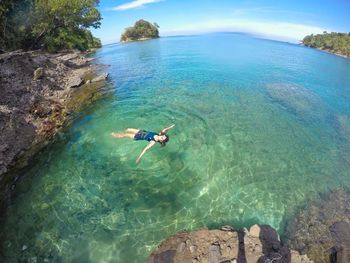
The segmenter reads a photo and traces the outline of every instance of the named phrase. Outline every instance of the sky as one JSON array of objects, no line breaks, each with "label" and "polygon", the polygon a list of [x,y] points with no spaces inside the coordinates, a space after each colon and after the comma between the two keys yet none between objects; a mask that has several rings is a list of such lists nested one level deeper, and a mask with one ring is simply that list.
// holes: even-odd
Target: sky
[{"label": "sky", "polygon": [[93,34],[101,39],[103,44],[107,44],[119,42],[120,36],[125,28],[132,26],[138,19],[144,19],[150,22],[156,22],[159,26],[160,36],[188,35],[199,34],[213,32],[245,32],[265,38],[297,43],[305,36],[311,33],[315,34],[325,32],[350,32],[350,0],[248,0],[100,0],[99,9],[103,19],[100,29],[92,29]]}]

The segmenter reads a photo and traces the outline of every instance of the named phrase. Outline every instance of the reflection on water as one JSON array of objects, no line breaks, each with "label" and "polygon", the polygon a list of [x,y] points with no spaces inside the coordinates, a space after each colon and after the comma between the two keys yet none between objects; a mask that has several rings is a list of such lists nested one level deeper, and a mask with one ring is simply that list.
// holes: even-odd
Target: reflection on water
[{"label": "reflection on water", "polygon": [[[257,223],[269,224],[281,230],[298,207],[321,192],[343,185],[349,186],[349,127],[350,105],[343,89],[350,87],[350,77],[343,68],[350,67],[350,62],[341,58],[299,46],[254,39],[245,36],[224,34],[211,36],[169,38],[102,48],[96,55],[100,63],[110,64],[110,76],[116,84],[111,94],[93,105],[39,157],[38,163],[27,171],[14,190],[5,224],[1,229],[1,259],[11,262],[25,261],[74,262],[143,262],[152,250],[166,237],[180,230],[225,224],[232,224],[239,227]],[[127,128],[141,128],[156,131],[175,122],[176,128],[170,132],[170,141],[165,148],[155,147],[148,152],[138,167],[134,162],[146,143],[112,139],[109,133]],[[341,88],[337,77],[343,79]]]}]

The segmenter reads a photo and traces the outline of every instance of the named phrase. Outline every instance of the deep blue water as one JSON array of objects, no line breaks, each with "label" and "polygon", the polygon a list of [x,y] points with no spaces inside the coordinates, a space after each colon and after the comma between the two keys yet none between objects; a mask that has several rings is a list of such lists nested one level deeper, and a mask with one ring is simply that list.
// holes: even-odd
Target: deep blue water
[{"label": "deep blue water", "polygon": [[[237,227],[248,226],[254,223],[270,224],[282,234],[286,223],[300,207],[320,194],[338,187],[350,187],[350,60],[312,49],[292,44],[253,38],[242,34],[211,34],[202,36],[162,38],[148,41],[106,46],[96,52],[97,63],[108,64],[112,89],[108,94],[85,110],[72,126],[58,136],[56,141],[42,153],[37,164],[28,170],[17,185],[7,213],[7,220],[1,231],[7,240],[1,245],[6,248],[3,257],[9,262],[32,259],[60,262],[143,262],[154,248],[167,237],[180,230],[231,224]],[[139,166],[135,165],[135,160],[146,143],[112,138],[109,133],[127,128],[139,128],[157,131],[173,123],[177,125],[170,133],[170,141],[165,148],[155,147],[146,154]]]}]

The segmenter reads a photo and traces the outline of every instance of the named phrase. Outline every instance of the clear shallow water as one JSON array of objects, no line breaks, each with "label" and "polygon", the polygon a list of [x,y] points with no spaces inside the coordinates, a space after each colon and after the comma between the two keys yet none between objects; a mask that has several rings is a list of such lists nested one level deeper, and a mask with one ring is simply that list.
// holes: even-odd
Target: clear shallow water
[{"label": "clear shallow water", "polygon": [[[165,38],[150,41],[103,47],[96,55],[98,62],[111,65],[108,69],[113,87],[109,94],[89,108],[39,156],[36,164],[26,172],[15,188],[5,223],[1,228],[3,259],[8,262],[49,259],[54,262],[143,262],[161,241],[180,230],[229,224],[239,227],[257,223],[269,224],[282,231],[285,223],[302,204],[322,192],[338,187],[349,186],[350,150],[350,61],[312,49],[284,43],[255,39],[240,34],[216,34],[203,36]],[[165,148],[156,147],[146,154],[138,167],[134,162],[146,143],[111,138],[109,133],[131,127],[157,131],[174,122],[177,127],[170,132],[170,141]]]}]

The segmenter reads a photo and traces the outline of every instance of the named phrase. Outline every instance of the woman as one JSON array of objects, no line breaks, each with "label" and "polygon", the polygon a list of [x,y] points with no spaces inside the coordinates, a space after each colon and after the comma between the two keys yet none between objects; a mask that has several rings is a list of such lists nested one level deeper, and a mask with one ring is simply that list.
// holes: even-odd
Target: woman
[{"label": "woman", "polygon": [[143,150],[140,155],[136,160],[137,165],[141,160],[142,156],[152,147],[158,142],[164,147],[169,140],[169,135],[168,137],[167,132],[175,126],[174,124],[164,129],[158,133],[153,132],[149,132],[144,130],[129,128],[125,130],[125,132],[118,133],[112,132],[111,135],[116,138],[128,138],[136,140],[145,140],[149,142],[148,144]]}]

